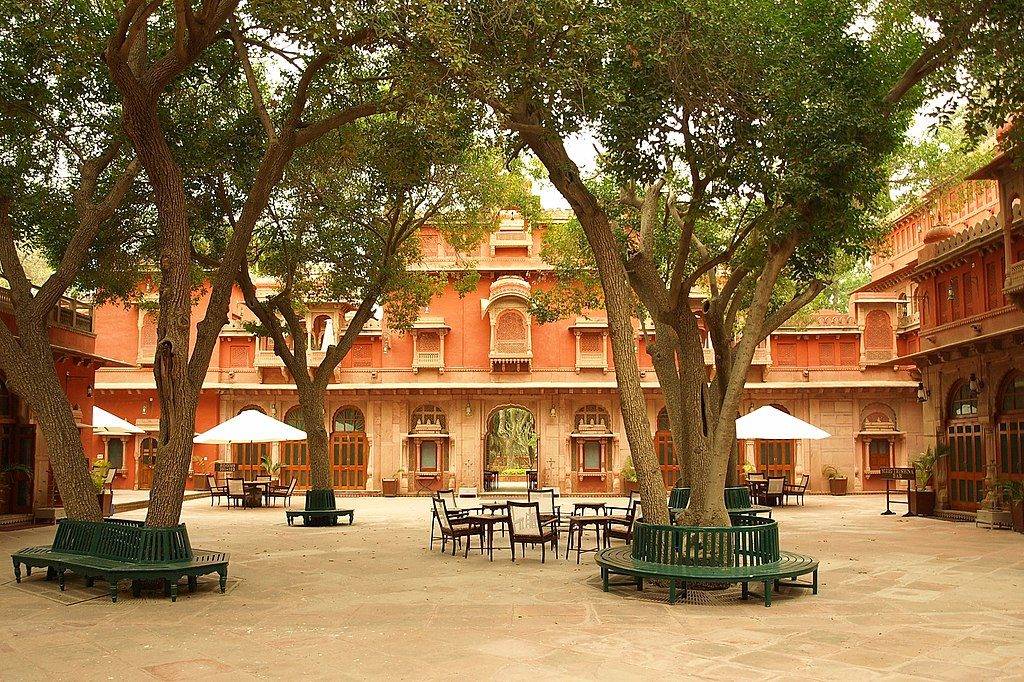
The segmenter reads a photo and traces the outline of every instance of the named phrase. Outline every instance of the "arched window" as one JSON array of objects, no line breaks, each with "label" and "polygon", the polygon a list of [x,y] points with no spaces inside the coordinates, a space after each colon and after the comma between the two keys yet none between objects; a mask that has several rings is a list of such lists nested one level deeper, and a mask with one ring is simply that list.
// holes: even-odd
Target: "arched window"
[{"label": "arched window", "polygon": [[495,329],[495,351],[513,353],[526,351],[527,333],[526,319],[519,311],[509,309],[504,311],[498,316]]},{"label": "arched window", "polygon": [[864,341],[865,349],[877,351],[891,351],[894,341],[892,324],[887,312],[880,310],[871,310],[865,318]]},{"label": "arched window", "polygon": [[1003,381],[1001,394],[999,402],[1001,413],[1020,411],[1024,410],[1024,374],[1017,371],[1012,371],[1008,377]]},{"label": "arched window", "polygon": [[602,430],[606,432],[610,431],[610,419],[607,410],[599,405],[591,404],[583,407],[576,411],[574,422],[574,426],[577,430],[581,431],[585,429],[592,430]]},{"label": "arched window", "polygon": [[657,431],[670,431],[670,424],[669,417],[667,413],[667,408],[663,407],[658,414],[657,419]]},{"label": "arched window", "polygon": [[251,404],[244,407],[238,411],[238,415],[246,411],[253,410],[261,413],[266,414],[266,411],[261,407],[257,405]]},{"label": "arched window", "polygon": [[286,412],[284,420],[285,423],[301,430],[305,430],[304,421],[301,408],[300,406],[294,406]]},{"label": "arched window", "polygon": [[429,404],[420,406],[413,411],[410,420],[410,432],[417,431],[417,427],[425,427],[430,428],[431,425],[439,425],[441,433],[448,433],[447,420],[444,411],[438,406]]},{"label": "arched window", "polygon": [[365,432],[365,423],[363,413],[357,408],[353,406],[347,406],[341,408],[335,413],[333,423],[333,432]]},{"label": "arched window", "polygon": [[950,393],[949,406],[949,415],[950,419],[969,418],[978,415],[978,409],[977,396],[972,393],[967,382],[959,382]]}]

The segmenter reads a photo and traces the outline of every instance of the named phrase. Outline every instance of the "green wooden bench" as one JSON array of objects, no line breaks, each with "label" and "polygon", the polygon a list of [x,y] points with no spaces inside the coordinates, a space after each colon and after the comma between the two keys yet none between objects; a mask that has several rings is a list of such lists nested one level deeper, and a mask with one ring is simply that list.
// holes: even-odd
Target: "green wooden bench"
[{"label": "green wooden bench", "polygon": [[[771,519],[772,513],[772,507],[753,505],[750,498],[749,491],[746,487],[726,487],[725,492],[725,502],[728,513],[732,516],[742,514],[747,515],[752,514],[756,515],[765,514]],[[678,515],[685,511],[690,499],[691,491],[690,487],[673,487],[670,493],[669,504],[670,513],[673,520]]]},{"label": "green wooden bench", "polygon": [[347,517],[349,526],[354,522],[354,509],[337,509],[334,491],[327,489],[312,489],[306,492],[305,501],[305,508],[301,510],[286,510],[286,520],[289,526],[293,525],[294,518],[303,518],[303,525],[310,526],[334,526],[338,525],[340,517]]},{"label": "green wooden bench", "polygon": [[[285,512],[288,525],[293,525],[294,518],[303,518],[303,525],[328,525],[333,526],[338,525],[340,517],[347,517],[348,521],[348,525],[352,525],[354,518],[354,510],[348,509],[335,509],[333,510],[288,510]],[[317,523],[316,519],[322,519],[323,523]]]},{"label": "green wooden bench", "polygon": [[163,581],[165,594],[175,601],[178,593],[178,581],[183,577],[187,578],[190,591],[196,590],[198,576],[218,573],[221,593],[225,592],[229,557],[226,553],[191,548],[184,523],[168,528],[147,527],[140,521],[109,519],[103,522],[77,521],[63,518],[58,523],[53,545],[25,548],[11,555],[17,582],[21,582],[21,567],[25,566],[29,576],[33,568],[46,568],[48,579],[57,579],[61,590],[65,590],[65,572],[70,571],[83,577],[90,588],[98,578],[108,583],[111,599],[116,603],[119,580],[131,580],[133,595],[140,595],[144,581]]},{"label": "green wooden bench", "polygon": [[[630,576],[638,590],[642,590],[644,578],[669,580],[669,602],[675,603],[680,584],[685,598],[688,583],[741,583],[743,599],[748,599],[750,582],[762,582],[765,607],[770,607],[773,587],[776,591],[784,586],[810,589],[817,595],[818,579],[818,561],[810,557],[779,550],[777,521],[751,515],[738,515],[733,518],[733,527],[702,527],[670,526],[636,523],[632,544],[600,550],[595,559],[601,568],[603,590],[608,592],[610,575]],[[812,582],[799,582],[796,577],[812,574]]]}]

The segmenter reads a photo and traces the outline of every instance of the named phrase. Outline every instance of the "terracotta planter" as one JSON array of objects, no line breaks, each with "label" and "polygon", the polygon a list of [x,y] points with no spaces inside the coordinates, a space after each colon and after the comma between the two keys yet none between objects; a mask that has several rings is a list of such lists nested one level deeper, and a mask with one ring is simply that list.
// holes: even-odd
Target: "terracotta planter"
[{"label": "terracotta planter", "polygon": [[98,501],[101,511],[101,515],[105,518],[111,516],[113,513],[113,494],[109,492],[97,494]]},{"label": "terracotta planter", "polygon": [[397,497],[399,486],[399,480],[396,478],[383,478],[381,481],[383,495],[386,497]]},{"label": "terracotta planter", "polygon": [[918,516],[933,516],[935,509],[936,495],[934,491],[930,490],[912,490],[908,492],[908,501],[909,513]]},{"label": "terracotta planter", "polygon": [[848,479],[845,477],[829,478],[829,492],[833,495],[844,495],[847,493]]},{"label": "terracotta planter", "polygon": [[637,491],[638,487],[636,481],[628,481],[624,480],[622,486],[623,495],[628,496]]},{"label": "terracotta planter", "polygon": [[1013,530],[1019,533],[1024,533],[1024,501],[1020,501],[1011,503],[1011,512],[1012,526]]}]

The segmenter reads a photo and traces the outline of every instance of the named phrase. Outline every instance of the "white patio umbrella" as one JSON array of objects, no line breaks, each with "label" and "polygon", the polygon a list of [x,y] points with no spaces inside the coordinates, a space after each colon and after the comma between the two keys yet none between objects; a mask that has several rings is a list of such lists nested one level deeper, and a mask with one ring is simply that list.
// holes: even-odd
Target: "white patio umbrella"
[{"label": "white patio umbrella", "polygon": [[94,434],[100,435],[121,436],[139,434],[145,433],[145,430],[119,417],[94,405],[92,413],[92,426]]},{"label": "white patio umbrella", "polygon": [[815,426],[771,406],[763,406],[736,420],[736,438],[740,440],[795,440],[808,439],[815,440],[829,438],[831,434]]},{"label": "white patio umbrella", "polygon": [[194,443],[205,444],[265,443],[270,442],[306,440],[306,432],[298,429],[256,410],[245,410],[238,415],[194,437]]}]

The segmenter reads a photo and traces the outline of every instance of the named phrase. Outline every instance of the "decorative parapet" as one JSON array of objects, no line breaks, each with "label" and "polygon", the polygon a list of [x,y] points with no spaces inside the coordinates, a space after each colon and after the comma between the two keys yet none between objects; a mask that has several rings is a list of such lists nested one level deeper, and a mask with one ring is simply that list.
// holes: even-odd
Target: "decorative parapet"
[{"label": "decorative parapet", "polygon": [[997,215],[978,222],[950,237],[941,241],[924,245],[921,249],[918,258],[919,262],[918,273],[939,261],[948,259],[975,248],[979,242],[987,241],[1001,235],[1003,225],[1001,216]]}]

